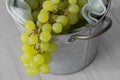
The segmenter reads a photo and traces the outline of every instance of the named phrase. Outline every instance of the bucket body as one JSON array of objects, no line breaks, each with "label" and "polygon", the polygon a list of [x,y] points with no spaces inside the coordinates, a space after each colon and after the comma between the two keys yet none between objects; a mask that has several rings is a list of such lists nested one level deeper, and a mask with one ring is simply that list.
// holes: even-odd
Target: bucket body
[{"label": "bucket body", "polygon": [[[55,42],[59,45],[59,49],[57,53],[53,54],[53,62],[51,64],[51,73],[56,74],[68,74],[76,72],[81,70],[87,66],[89,64],[90,64],[95,57],[96,56],[99,45],[99,43],[100,37],[97,37],[97,38],[86,40],[77,40],[74,42],[67,43],[68,40],[66,40],[66,44],[64,39],[64,43],[62,39],[60,40],[62,41],[61,43],[59,38],[57,39],[59,39],[57,43],[57,41]],[[84,32],[84,34],[87,33],[89,33],[93,31],[94,30],[89,30],[89,31]],[[103,24],[99,25],[99,27],[103,26],[101,25]],[[93,29],[95,30],[97,29]]]},{"label": "bucket body", "polygon": [[[90,64],[95,57],[96,56],[99,44],[100,36],[92,39],[84,40],[77,40],[74,42],[69,42],[68,39],[69,39],[71,35],[63,35],[59,36],[54,36],[53,38],[56,43],[57,43],[59,48],[57,52],[53,54],[53,60],[51,64],[50,63],[51,67],[51,73],[54,74],[68,74],[76,72],[81,70],[87,66],[89,64]],[[89,34],[100,29],[101,27],[102,29],[102,22],[98,22],[100,23],[93,28],[89,30],[81,32],[80,34],[79,32],[80,35],[85,34]],[[16,21],[18,30],[21,34],[24,32],[24,27],[18,23]]]},{"label": "bucket body", "polygon": [[[53,37],[54,41],[58,44],[59,48],[57,52],[54,54],[53,55],[53,62],[49,65],[51,65],[51,73],[56,74],[68,74],[76,72],[81,70],[87,66],[92,62],[95,57],[96,56],[100,41],[99,43],[99,41],[101,37],[99,36],[91,39],[83,40],[78,40],[78,39],[73,42],[70,42],[69,39],[70,39],[72,35],[90,35],[90,34],[98,31],[103,28],[103,26],[104,18],[105,18],[110,6],[109,4],[107,11],[106,12],[103,16],[99,21],[98,23],[94,24],[94,25],[89,27],[88,29],[79,31],[80,32],[73,33],[66,35],[61,35],[55,36]],[[23,33],[25,29],[24,29],[23,25],[22,25],[15,21],[17,24],[18,31],[21,33]],[[109,2],[111,1],[109,0],[108,0]],[[110,26],[109,24],[108,26]]]}]

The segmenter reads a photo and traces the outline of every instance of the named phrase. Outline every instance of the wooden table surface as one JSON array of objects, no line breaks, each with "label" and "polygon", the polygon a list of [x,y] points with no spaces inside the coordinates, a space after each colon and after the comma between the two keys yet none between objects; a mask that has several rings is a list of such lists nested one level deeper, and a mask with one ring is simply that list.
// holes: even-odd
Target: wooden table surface
[{"label": "wooden table surface", "polygon": [[82,71],[79,72],[74,74],[68,75],[62,75],[62,76],[47,74],[49,75],[44,75],[42,74],[38,76],[34,77],[29,77],[25,74],[25,70],[22,65],[19,59],[19,58],[22,53],[21,49],[21,45],[22,45],[19,38],[20,38],[20,35],[17,29],[16,30],[16,25],[11,17],[8,13],[5,6],[5,0],[0,0],[0,80],[120,80],[120,0],[112,0],[112,5],[109,13],[108,14],[109,17],[111,18],[113,22],[113,26],[112,27],[108,32],[103,35],[101,41],[97,57],[96,58],[91,65]]}]

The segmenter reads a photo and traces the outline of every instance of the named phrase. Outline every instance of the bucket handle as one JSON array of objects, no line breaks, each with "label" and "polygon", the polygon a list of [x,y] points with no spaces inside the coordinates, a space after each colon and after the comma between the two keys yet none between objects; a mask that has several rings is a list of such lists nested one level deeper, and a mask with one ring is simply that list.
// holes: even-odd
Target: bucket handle
[{"label": "bucket handle", "polygon": [[71,36],[71,39],[70,37],[69,42],[73,42],[77,39],[82,40],[86,40],[94,38],[101,35],[110,29],[112,25],[112,21],[109,17],[105,17],[103,23],[106,22],[107,22],[107,24],[104,28],[97,32],[94,32],[88,35],[75,35]]}]

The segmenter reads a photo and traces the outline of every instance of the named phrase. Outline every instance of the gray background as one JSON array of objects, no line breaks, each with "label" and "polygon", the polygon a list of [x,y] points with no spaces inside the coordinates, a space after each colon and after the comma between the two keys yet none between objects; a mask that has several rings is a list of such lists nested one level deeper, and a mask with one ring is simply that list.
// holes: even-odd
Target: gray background
[{"label": "gray background", "polygon": [[0,80],[119,80],[120,78],[120,0],[112,0],[112,4],[111,9],[108,15],[112,20],[113,21],[113,25],[111,29],[106,33],[103,35],[101,41],[100,46],[97,57],[96,58],[92,64],[84,70],[80,72],[71,75],[61,76],[54,75],[48,74],[50,75],[44,75],[42,74],[38,76],[34,77],[29,77],[25,74],[25,70],[19,60],[20,55],[22,54],[21,49],[21,45],[22,45],[19,38],[20,38],[20,35],[16,28],[16,25],[9,14],[8,13],[5,7],[5,0],[0,0]]}]

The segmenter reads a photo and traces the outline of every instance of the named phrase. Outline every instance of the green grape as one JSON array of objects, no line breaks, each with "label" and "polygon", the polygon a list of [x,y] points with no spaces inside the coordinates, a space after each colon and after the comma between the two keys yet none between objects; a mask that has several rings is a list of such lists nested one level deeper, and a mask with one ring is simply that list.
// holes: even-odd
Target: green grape
[{"label": "green grape", "polygon": [[86,3],[87,5],[87,0],[77,0],[77,4],[82,8]]},{"label": "green grape", "polygon": [[42,42],[41,41],[40,46],[41,51],[48,51],[49,47],[49,43],[47,42]]},{"label": "green grape", "polygon": [[33,61],[29,64],[30,68],[34,69],[40,66],[39,64]]},{"label": "green grape", "polygon": [[36,54],[36,50],[28,44],[24,44],[22,48],[22,49],[25,54],[31,55],[35,55]]},{"label": "green grape", "polygon": [[62,32],[62,25],[59,23],[54,23],[52,27],[52,29],[55,33],[59,33]]},{"label": "green grape", "polygon": [[58,5],[54,4],[53,5],[53,11],[55,14],[58,10]]},{"label": "green grape", "polygon": [[60,0],[51,0],[52,3],[56,4],[60,3]]},{"label": "green grape", "polygon": [[45,59],[43,55],[39,54],[38,54],[34,56],[34,62],[38,63],[40,65],[44,63],[45,61]]},{"label": "green grape", "polygon": [[31,35],[28,41],[29,41],[29,44],[37,44],[38,42],[38,36],[36,35]]},{"label": "green grape", "polygon": [[[63,28],[64,32],[67,33],[69,31],[65,31],[69,29],[70,29],[71,25],[69,24],[68,24],[64,27]],[[62,33],[63,33],[63,32],[62,31]]]},{"label": "green grape", "polygon": [[76,4],[77,2],[77,0],[68,0],[69,2],[69,4]]},{"label": "green grape", "polygon": [[58,17],[58,15],[53,15],[52,17],[53,21],[57,21],[56,20]]},{"label": "green grape", "polygon": [[30,69],[31,68],[29,64],[29,63],[25,64],[24,63],[24,67],[27,69]]},{"label": "green grape", "polygon": [[34,21],[37,21],[37,17],[39,13],[39,11],[33,11],[32,14],[32,18],[33,16]]},{"label": "green grape", "polygon": [[49,44],[50,46],[49,52],[51,53],[55,53],[58,49],[58,45],[53,42],[52,42]]},{"label": "green grape", "polygon": [[51,63],[53,59],[51,54],[47,52],[46,52],[43,54],[45,58],[45,62],[47,63]]},{"label": "green grape", "polygon": [[45,14],[43,13],[49,14],[49,12],[47,10],[43,9],[42,10],[41,8],[40,13],[42,13]]},{"label": "green grape", "polygon": [[36,0],[41,6],[42,4],[42,3],[46,0]]},{"label": "green grape", "polygon": [[51,32],[52,31],[52,27],[51,24],[47,23],[42,26],[42,31],[47,31]]},{"label": "green grape", "polygon": [[35,0],[27,0],[28,5],[30,6],[32,10],[35,10],[38,6],[38,2]]},{"label": "green grape", "polygon": [[63,25],[61,26],[66,26],[68,22],[68,18],[66,16],[62,15],[63,16],[58,16],[56,20],[56,22],[60,23],[61,24]]},{"label": "green grape", "polygon": [[68,7],[68,12],[70,12],[72,14],[77,14],[79,11],[79,6],[75,4],[73,4]]},{"label": "green grape", "polygon": [[49,16],[48,12],[44,11],[45,12],[40,12],[38,15],[38,20],[39,22],[44,23],[48,22],[49,18]]},{"label": "green grape", "polygon": [[70,14],[68,14],[67,17],[69,20],[69,24],[73,25],[77,23],[78,19],[76,15]]},{"label": "green grape", "polygon": [[41,33],[40,36],[40,40],[43,42],[48,42],[51,38],[52,36],[50,32],[49,31],[45,31]]},{"label": "green grape", "polygon": [[23,62],[23,64],[29,63],[33,60],[33,56],[27,54],[23,54],[21,57],[21,62]]},{"label": "green grape", "polygon": [[32,46],[29,44],[25,44],[22,46],[22,50],[25,51],[32,49]]},{"label": "green grape", "polygon": [[38,20],[36,23],[37,27],[40,27],[40,23],[41,24]]},{"label": "green grape", "polygon": [[25,25],[26,30],[31,31],[35,30],[35,25],[33,21],[27,21]]},{"label": "green grape", "polygon": [[51,1],[47,0],[43,2],[43,9],[47,10],[48,11],[52,11],[53,9],[53,5]]},{"label": "green grape", "polygon": [[68,7],[68,1],[66,0],[62,1],[58,4],[58,6],[59,8],[64,9]]},{"label": "green grape", "polygon": [[30,76],[35,76],[39,74],[40,73],[40,69],[38,68],[34,69],[27,69],[27,75]]},{"label": "green grape", "polygon": [[49,64],[45,63],[46,64],[41,65],[40,71],[45,74],[48,74],[50,72],[50,68]]},{"label": "green grape", "polygon": [[21,37],[21,42],[26,43],[28,42],[29,37],[29,33],[26,33],[26,32],[22,34]]}]

